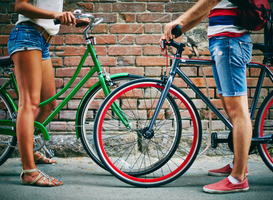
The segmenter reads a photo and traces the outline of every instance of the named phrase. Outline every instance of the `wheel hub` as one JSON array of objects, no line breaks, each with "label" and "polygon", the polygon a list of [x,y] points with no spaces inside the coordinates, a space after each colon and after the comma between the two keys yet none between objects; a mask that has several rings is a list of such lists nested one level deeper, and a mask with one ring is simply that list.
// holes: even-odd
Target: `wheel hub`
[{"label": "wheel hub", "polygon": [[147,127],[142,130],[142,134],[145,139],[150,139],[154,136],[154,132],[152,129],[150,132],[148,127]]}]

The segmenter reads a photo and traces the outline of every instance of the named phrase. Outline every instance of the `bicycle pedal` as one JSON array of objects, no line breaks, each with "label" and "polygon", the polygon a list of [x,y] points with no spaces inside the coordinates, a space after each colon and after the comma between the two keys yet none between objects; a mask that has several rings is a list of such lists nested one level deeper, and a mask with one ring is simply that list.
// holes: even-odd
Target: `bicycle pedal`
[{"label": "bicycle pedal", "polygon": [[211,135],[211,146],[212,148],[216,148],[218,145],[218,141],[217,143],[218,137],[216,132],[213,132]]},{"label": "bicycle pedal", "polygon": [[54,151],[50,148],[48,146],[48,148],[45,146],[43,146],[44,153],[45,152],[48,156],[49,158],[53,158],[55,155]]}]

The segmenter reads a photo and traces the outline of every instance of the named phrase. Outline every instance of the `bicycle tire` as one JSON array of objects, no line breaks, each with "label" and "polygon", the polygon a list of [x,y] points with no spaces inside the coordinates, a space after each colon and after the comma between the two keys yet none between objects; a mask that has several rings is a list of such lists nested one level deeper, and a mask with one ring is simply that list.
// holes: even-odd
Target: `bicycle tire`
[{"label": "bicycle tire", "polygon": [[[17,142],[17,137],[13,136],[3,135],[2,136],[0,131],[0,166],[9,158],[12,153]],[[4,95],[1,92],[0,94],[0,118],[3,119],[10,119],[12,118],[12,114],[14,111],[11,105]],[[7,127],[1,127],[4,128],[9,128]],[[12,127],[11,129],[13,129]]]},{"label": "bicycle tire", "polygon": [[[172,98],[166,98],[159,115],[154,126],[154,135],[150,138],[144,135],[142,130],[146,130],[153,112],[151,108],[155,109],[158,93],[165,88],[160,80],[150,79],[145,78],[133,81],[123,85],[110,94],[105,100],[101,106],[95,118],[94,131],[94,138],[97,151],[100,159],[112,174],[122,181],[135,186],[144,187],[154,187],[166,184],[176,179],[187,171],[192,164],[198,154],[200,148],[202,135],[201,121],[197,110],[192,102],[185,93],[175,86],[170,87],[168,96]],[[125,130],[122,123],[110,122],[117,117],[112,116],[111,120],[108,115],[111,111],[111,106],[114,102],[118,103],[128,119],[131,119],[132,130]],[[170,115],[170,108],[174,109],[179,108],[179,112],[178,117]],[[111,137],[111,143],[118,142],[115,146],[107,143],[107,134],[113,134],[115,137]],[[143,147],[142,142],[146,145],[145,150],[140,151],[139,146]],[[174,99],[176,105],[171,108],[172,100],[169,99]],[[152,98],[150,105],[145,99]],[[176,134],[178,134],[179,142],[174,139]],[[140,165],[141,173],[136,173]],[[110,129],[112,124],[113,129],[107,132],[106,128]],[[119,153],[122,149],[124,145],[125,148],[123,152]],[[182,123],[181,130],[178,126]],[[139,133],[143,136],[139,139]],[[120,134],[122,130],[125,134]],[[114,127],[116,132],[116,136],[114,132]],[[123,169],[127,167],[127,171]],[[145,105],[147,108],[145,112]],[[147,171],[144,170],[146,166]]]},{"label": "bicycle tire", "polygon": [[[268,135],[272,135],[273,133],[273,91],[271,91],[267,97],[266,97],[261,105],[256,118],[255,127],[255,132],[254,132],[256,137],[262,137]],[[264,162],[271,171],[273,171],[273,142],[265,144],[259,144],[257,145],[259,153]]]},{"label": "bicycle tire", "polygon": [[[174,134],[170,136],[161,134],[163,135],[158,134],[152,138],[150,138],[141,131],[146,130],[148,123],[142,123],[143,119],[139,120],[136,116],[131,116],[138,124],[138,126],[147,126],[144,128],[137,128],[136,132],[138,137],[133,139],[133,143],[137,143],[139,151],[144,155],[142,159],[143,162],[146,163],[145,154],[148,153],[147,144],[144,139],[152,139],[148,141],[152,141],[155,144],[153,148],[155,148],[158,154],[164,152],[159,146],[160,142],[167,143],[167,138],[173,137],[172,141],[170,141],[170,146],[167,150],[166,145],[164,146],[167,151],[163,153],[162,158],[161,157],[153,163],[150,163],[149,166],[145,165],[141,168],[131,169],[126,169],[126,167],[122,166],[122,171],[133,176],[139,176],[151,173],[155,171],[164,165],[172,156],[178,146],[181,135],[181,119],[180,115],[179,110],[173,98],[169,95],[167,95],[167,100],[164,104],[165,109],[170,116],[174,118],[173,121],[177,124],[173,127],[175,127]],[[162,112],[158,118],[158,122],[156,124],[156,130],[163,128],[173,122],[169,119],[165,119],[161,120],[162,116]],[[144,98],[144,102],[142,102],[143,106],[152,106],[150,105],[156,106],[155,102],[159,98],[153,98],[154,92],[156,91],[152,91],[148,93],[151,95],[152,99]],[[118,131],[113,131],[114,136],[110,135],[112,131],[116,128],[116,124],[112,125],[114,126],[105,125],[111,129],[110,133],[106,131],[107,135],[112,140],[116,141],[120,139],[120,135],[116,135],[114,134]],[[113,151],[114,156],[116,156],[118,152],[115,152],[116,146],[115,144],[113,148],[115,150],[110,149],[112,145],[110,144],[108,148],[111,153]],[[120,132],[124,131],[126,132],[121,134],[126,138],[125,133],[126,135],[127,130],[118,130]],[[148,111],[149,112],[154,112],[150,107],[146,114],[149,115]],[[112,142],[105,138],[105,144]],[[121,163],[128,165],[122,158]],[[133,113],[135,114],[143,115],[139,112],[142,112],[143,109],[137,113]],[[159,93],[163,90],[158,89],[157,93]],[[128,108],[126,111],[130,112]],[[173,111],[174,114],[169,113]],[[157,94],[156,97],[160,97]],[[125,99],[130,103],[128,99]],[[121,123],[120,121],[115,123]],[[126,103],[122,105],[123,107]],[[118,121],[120,119],[115,119]],[[110,122],[108,120],[106,123]],[[160,140],[162,136],[162,141]],[[129,105],[132,106],[132,104]],[[113,121],[113,119],[110,120]]]},{"label": "bicycle tire", "polygon": [[[91,91],[89,93],[82,104],[79,111],[78,124],[77,128],[78,128],[79,135],[83,146],[86,151],[90,157],[97,165],[106,170],[107,170],[102,163],[98,157],[94,143],[93,136],[93,122],[95,117],[94,116],[97,109],[98,109],[105,97],[104,92],[103,94],[101,85],[99,85],[96,87]],[[123,76],[112,78],[112,82],[116,84],[115,86],[111,87],[112,90],[125,82],[141,78],[143,78],[143,76],[128,74],[127,76]],[[91,116],[88,114],[91,113]]]}]

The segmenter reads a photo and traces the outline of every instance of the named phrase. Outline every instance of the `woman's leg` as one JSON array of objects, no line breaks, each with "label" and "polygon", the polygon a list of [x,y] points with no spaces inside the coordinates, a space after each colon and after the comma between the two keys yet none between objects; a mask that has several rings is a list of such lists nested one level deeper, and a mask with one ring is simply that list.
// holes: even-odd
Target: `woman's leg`
[{"label": "woman's leg", "polygon": [[[51,60],[49,59],[42,61],[42,82],[40,100],[41,102],[46,100],[55,95],[56,93],[54,73]],[[42,107],[38,108],[35,114],[35,121],[37,121],[41,123],[47,118],[52,111],[56,105],[56,100],[55,100],[50,103],[45,105]],[[34,159],[36,159],[40,157],[41,156],[40,153],[38,153],[34,155]],[[44,163],[48,163],[49,161],[49,159],[47,157],[44,161]],[[52,164],[53,163],[55,163],[58,161],[51,159]],[[44,158],[42,157],[38,160],[42,160]]]},{"label": "woman's leg", "polygon": [[[30,51],[26,51],[18,52],[12,55],[13,62],[14,62],[16,78],[18,83],[19,93],[19,100],[17,122],[16,128],[17,136],[18,143],[21,157],[22,165],[22,169],[26,170],[37,168],[34,162],[33,151],[33,143],[34,121],[34,116],[37,110],[38,106],[40,102],[40,98],[42,83],[42,59],[41,52],[37,50],[32,50]],[[39,173],[40,172],[34,172],[32,173],[24,174],[23,179],[27,182],[31,182],[35,180]],[[53,179],[53,183],[60,184],[60,183],[57,179]],[[43,185],[47,185],[49,180],[45,180]],[[42,177],[38,182],[42,181]]]}]

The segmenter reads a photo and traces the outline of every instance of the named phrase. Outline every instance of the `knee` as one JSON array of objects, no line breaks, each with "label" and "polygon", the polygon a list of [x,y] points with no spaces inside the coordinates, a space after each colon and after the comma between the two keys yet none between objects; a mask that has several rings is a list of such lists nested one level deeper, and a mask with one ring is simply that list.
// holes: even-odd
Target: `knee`
[{"label": "knee", "polygon": [[57,101],[55,100],[49,103],[44,106],[43,105],[43,109],[44,109],[48,112],[50,112],[55,108],[56,104]]},{"label": "knee", "polygon": [[40,102],[39,99],[31,99],[31,101],[19,101],[19,109],[22,109],[28,112],[30,112],[34,114],[37,110]]}]

